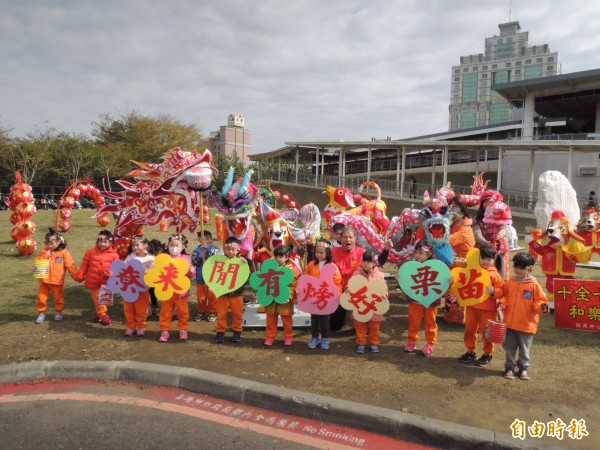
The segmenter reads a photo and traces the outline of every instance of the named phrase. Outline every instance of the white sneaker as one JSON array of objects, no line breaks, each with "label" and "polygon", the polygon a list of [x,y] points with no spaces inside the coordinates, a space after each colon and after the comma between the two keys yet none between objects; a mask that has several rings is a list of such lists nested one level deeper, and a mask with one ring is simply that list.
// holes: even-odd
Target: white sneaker
[{"label": "white sneaker", "polygon": [[62,313],[56,313],[54,316],[54,321],[58,321],[57,322],[62,320],[63,316],[62,317]]},{"label": "white sneaker", "polygon": [[36,325],[37,324],[42,324],[46,317],[44,313],[40,313],[35,320]]}]

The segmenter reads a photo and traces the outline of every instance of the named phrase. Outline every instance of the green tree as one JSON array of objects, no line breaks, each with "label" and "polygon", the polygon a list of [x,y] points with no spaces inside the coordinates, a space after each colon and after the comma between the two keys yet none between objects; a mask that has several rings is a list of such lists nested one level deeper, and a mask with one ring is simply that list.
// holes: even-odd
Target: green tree
[{"label": "green tree", "polygon": [[43,130],[37,128],[32,132],[28,133],[25,138],[18,138],[9,140],[4,143],[4,150],[0,158],[0,165],[10,173],[15,173],[18,169],[25,183],[32,184],[35,178],[39,176],[43,176],[48,169],[51,158],[51,148],[56,134],[54,128],[47,127]]},{"label": "green tree", "polygon": [[102,114],[98,122],[93,123],[92,135],[96,138],[98,145],[106,147],[110,151],[115,151],[114,145],[118,143],[118,150],[122,157],[131,160],[159,163],[161,157],[165,152],[174,147],[180,147],[186,150],[190,150],[200,147],[205,141],[199,129],[194,124],[184,124],[168,115],[161,115],[154,117],[148,117],[134,111],[115,117],[109,114]]},{"label": "green tree", "polygon": [[52,147],[52,158],[51,171],[58,176],[67,180],[68,184],[72,184],[81,177],[89,177],[92,173],[94,151],[93,150],[94,144],[92,140],[81,134],[80,135],[68,134],[63,132],[58,134],[53,140]]}]

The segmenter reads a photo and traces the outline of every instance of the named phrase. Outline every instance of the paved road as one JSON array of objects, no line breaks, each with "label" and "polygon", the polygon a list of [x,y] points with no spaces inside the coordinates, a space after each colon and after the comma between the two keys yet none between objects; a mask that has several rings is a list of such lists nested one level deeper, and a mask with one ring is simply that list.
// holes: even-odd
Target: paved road
[{"label": "paved road", "polygon": [[59,448],[74,449],[117,448],[137,449],[172,448],[248,449],[265,448],[297,450],[310,448],[345,449],[355,448],[376,449],[424,449],[429,448],[358,430],[325,424],[299,417],[273,412],[178,389],[131,383],[84,380],[64,380],[0,385],[0,449]]}]

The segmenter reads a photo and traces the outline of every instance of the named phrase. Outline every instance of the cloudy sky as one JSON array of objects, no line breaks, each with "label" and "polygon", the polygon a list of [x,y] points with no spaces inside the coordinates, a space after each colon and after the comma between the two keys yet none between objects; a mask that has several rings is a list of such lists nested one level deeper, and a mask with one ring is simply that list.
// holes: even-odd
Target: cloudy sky
[{"label": "cloudy sky", "polygon": [[398,139],[448,130],[451,66],[459,63],[459,56],[484,52],[484,38],[498,34],[497,24],[517,19],[533,44],[549,44],[551,51],[558,51],[564,73],[600,68],[600,2],[585,0],[512,0],[479,0],[152,0],[0,0],[0,128],[11,129],[11,136],[22,136],[38,127],[53,127],[60,131],[89,134],[100,114],[124,114],[133,110],[148,116],[167,114],[184,123],[194,123],[206,134],[225,124],[229,113],[242,113],[252,134],[254,154],[274,150],[288,141],[340,140]]}]

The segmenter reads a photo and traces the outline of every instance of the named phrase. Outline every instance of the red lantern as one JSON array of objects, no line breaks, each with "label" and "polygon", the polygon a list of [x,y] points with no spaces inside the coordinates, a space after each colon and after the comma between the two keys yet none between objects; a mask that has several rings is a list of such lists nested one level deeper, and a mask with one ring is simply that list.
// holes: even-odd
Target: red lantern
[{"label": "red lantern", "polygon": [[130,239],[129,239],[125,237],[115,238],[114,244],[116,248],[116,250],[120,258],[124,260],[128,255],[129,251]]},{"label": "red lantern", "polygon": [[11,228],[11,237],[13,241],[17,241],[18,239],[18,226],[16,225]]},{"label": "red lantern", "polygon": [[22,218],[18,212],[15,212],[11,214],[10,218],[10,222],[14,225],[16,225]]},{"label": "red lantern", "polygon": [[17,205],[15,209],[15,213],[19,214],[22,218],[26,219],[31,217],[35,214],[36,210],[36,208],[34,204],[29,202],[22,202]]},{"label": "red lantern", "polygon": [[279,199],[281,196],[280,192],[278,190],[274,190],[276,191],[273,191],[273,194],[276,199]]},{"label": "red lantern", "polygon": [[204,205],[203,208],[203,223],[206,224],[210,223],[210,213],[208,205]]},{"label": "red lantern", "polygon": [[101,208],[101,207],[105,206],[105,199],[100,195],[98,195],[93,197],[93,200],[96,205],[97,208]]},{"label": "red lantern", "polygon": [[67,196],[65,196],[62,200],[62,207],[67,208],[71,208],[74,206],[75,202],[74,198],[69,195]]},{"label": "red lantern", "polygon": [[33,254],[36,250],[37,244],[35,240],[28,237],[29,238],[24,238],[19,240],[16,245],[19,254],[25,256]]},{"label": "red lantern", "polygon": [[68,220],[64,219],[59,223],[59,227],[61,231],[66,232],[71,228],[71,224]]},{"label": "red lantern", "polygon": [[88,184],[82,184],[77,187],[78,188],[80,192],[82,196],[83,195],[87,194],[88,191],[90,187]]},{"label": "red lantern", "polygon": [[288,194],[283,194],[281,197],[281,201],[285,204],[287,204],[288,203],[290,199]]},{"label": "red lantern", "polygon": [[14,192],[13,199],[16,205],[17,204],[23,202],[33,202],[34,198],[32,193],[33,192],[20,189]]},{"label": "red lantern", "polygon": [[77,188],[73,188],[69,194],[69,195],[75,199],[73,200],[78,200],[81,195],[81,191]]},{"label": "red lantern", "polygon": [[295,207],[297,206],[295,201],[294,200],[290,200],[288,204],[289,208],[293,209],[297,208]]},{"label": "red lantern", "polygon": [[18,222],[16,226],[17,227],[17,231],[19,238],[23,238],[29,236],[35,232],[36,228],[36,227],[35,223],[30,220],[23,220],[19,222]]},{"label": "red lantern", "polygon": [[94,197],[99,195],[99,191],[95,186],[91,185],[90,185],[87,192],[90,197]]},{"label": "red lantern", "polygon": [[28,184],[23,182],[18,182],[11,186],[10,190],[11,194],[15,193],[20,190],[25,191],[31,192],[32,191],[32,187]]},{"label": "red lantern", "polygon": [[110,219],[107,214],[103,214],[103,215],[97,218],[97,222],[98,226],[102,227],[106,227],[110,222]]},{"label": "red lantern", "polygon": [[60,210],[60,215],[62,219],[70,219],[72,216],[72,209],[70,208],[64,208]]}]

